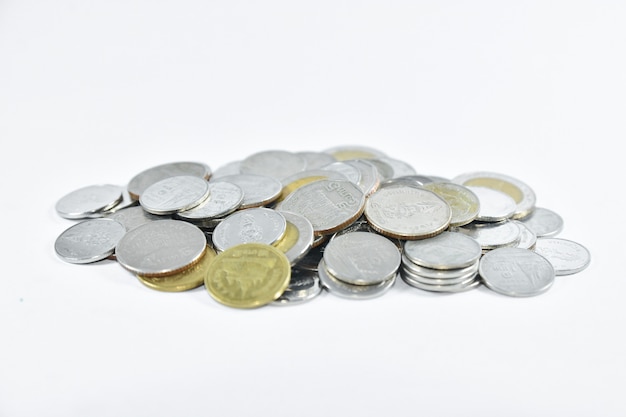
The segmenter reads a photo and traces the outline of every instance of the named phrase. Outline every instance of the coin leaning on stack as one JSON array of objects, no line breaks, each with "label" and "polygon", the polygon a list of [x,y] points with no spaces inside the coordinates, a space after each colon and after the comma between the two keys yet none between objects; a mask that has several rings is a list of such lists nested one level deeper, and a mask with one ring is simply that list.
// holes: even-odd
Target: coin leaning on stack
[{"label": "coin leaning on stack", "polygon": [[148,288],[176,293],[204,286],[214,301],[233,308],[255,308],[266,305],[292,305],[312,300],[325,291],[346,299],[369,299],[383,296],[400,280],[414,288],[435,293],[464,292],[482,286],[508,296],[524,297],[542,294],[551,287],[556,276],[580,272],[590,264],[590,252],[577,242],[555,237],[563,230],[563,219],[551,210],[537,206],[533,189],[512,176],[484,171],[465,173],[451,179],[417,173],[409,163],[390,157],[376,149],[358,146],[341,146],[318,152],[261,151],[213,170],[206,163],[183,161],[167,163],[145,169],[131,178],[126,186],[107,184],[91,185],[72,191],[58,200],[55,211],[62,217],[77,222],[58,236],[54,247],[59,258],[70,263],[90,263],[113,259]]}]

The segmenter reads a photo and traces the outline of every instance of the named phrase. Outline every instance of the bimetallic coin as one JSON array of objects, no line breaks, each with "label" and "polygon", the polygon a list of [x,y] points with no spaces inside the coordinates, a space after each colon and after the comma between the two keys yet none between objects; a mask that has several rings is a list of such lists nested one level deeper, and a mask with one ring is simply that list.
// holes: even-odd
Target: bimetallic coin
[{"label": "bimetallic coin", "polygon": [[122,201],[123,195],[123,189],[119,186],[108,184],[100,184],[80,188],[67,194],[57,201],[55,208],[57,213],[62,217],[68,219],[83,219],[97,216],[102,212],[112,208]]},{"label": "bimetallic coin", "polygon": [[254,308],[269,304],[280,297],[289,285],[291,273],[291,266],[285,254],[272,246],[260,243],[245,243],[228,248],[217,255],[209,267],[205,279],[205,286],[212,298],[224,305],[237,308]]},{"label": "bimetallic coin", "polygon": [[559,238],[538,238],[535,247],[535,252],[545,257],[551,263],[554,268],[556,275],[560,276],[573,274],[582,271],[590,264],[591,258],[589,250],[579,243],[570,240]]},{"label": "bimetallic coin", "polygon": [[217,225],[213,231],[212,237],[214,246],[217,251],[224,251],[230,247],[244,243],[249,243],[253,242],[271,245],[275,243],[285,235],[287,224],[286,218],[280,212],[269,208],[260,207],[236,211],[225,218]]},{"label": "bimetallic coin", "polygon": [[244,197],[239,209],[243,209],[266,206],[276,201],[280,195],[282,188],[282,183],[278,180],[272,177],[264,175],[248,174],[235,174],[217,177],[209,182],[214,182],[225,181],[239,186],[243,191]]},{"label": "bimetallic coin", "polygon": [[143,224],[127,232],[119,241],[116,250],[116,255],[118,263],[128,270],[138,275],[149,277],[171,275],[192,266],[199,260],[206,250],[207,242],[205,235],[199,228],[192,224],[181,220],[166,219]]},{"label": "bimetallic coin", "polygon": [[354,285],[346,283],[338,279],[331,274],[326,267],[323,258],[318,265],[318,270],[319,277],[324,288],[331,294],[344,298],[359,300],[371,299],[379,297],[388,292],[394,286],[398,274],[395,274],[389,279],[378,284],[370,285]]},{"label": "bimetallic coin", "polygon": [[141,283],[150,288],[155,290],[167,292],[180,292],[190,290],[202,286],[209,266],[217,254],[214,249],[207,245],[205,252],[196,264],[180,272],[170,275],[153,277],[137,275],[137,277]]},{"label": "bimetallic coin", "polygon": [[564,222],[561,216],[554,211],[541,207],[535,207],[533,211],[526,216],[518,220],[532,230],[539,237],[553,237],[559,234],[563,230]]},{"label": "bimetallic coin", "polygon": [[238,185],[224,181],[208,182],[209,192],[209,197],[202,203],[188,210],[178,212],[175,216],[180,219],[195,222],[201,222],[223,217],[233,212],[241,206],[244,196],[243,190]]},{"label": "bimetallic coin", "polygon": [[385,237],[375,233],[361,232],[352,232],[333,238],[326,246],[323,256],[327,270],[335,277],[346,283],[356,285],[375,285],[387,280],[396,274],[401,262],[400,252],[395,244]]},{"label": "bimetallic coin", "polygon": [[298,304],[311,300],[319,295],[323,290],[317,272],[294,268],[292,268],[290,281],[288,287],[279,298],[272,302],[271,305],[277,305],[282,306]]},{"label": "bimetallic coin", "polygon": [[536,198],[534,191],[528,185],[516,178],[499,173],[484,171],[479,171],[462,174],[452,179],[452,181],[466,186],[485,187],[503,192],[511,197],[516,203],[516,208],[512,217],[514,219],[522,218],[532,212],[535,206]]},{"label": "bimetallic coin", "polygon": [[57,255],[63,260],[70,263],[83,264],[96,262],[104,259],[112,255],[119,241],[127,231],[122,224],[112,219],[99,218],[84,220],[67,229],[58,236],[54,245]]},{"label": "bimetallic coin", "polygon": [[480,259],[479,274],[484,284],[489,288],[498,293],[510,296],[521,297],[535,296],[544,293],[552,286],[555,276],[554,268],[546,258],[530,250],[519,248],[506,247],[495,249],[487,253]]},{"label": "bimetallic coin", "polygon": [[171,214],[190,209],[199,205],[209,197],[210,193],[209,183],[202,178],[187,175],[170,177],[154,183],[144,190],[140,197],[140,204],[147,212],[158,215],[164,215]]},{"label": "bimetallic coin", "polygon": [[477,196],[479,203],[479,211],[475,219],[475,220],[483,222],[497,222],[512,218],[517,206],[516,202],[507,194],[497,190],[485,187],[473,186],[466,186],[473,194]]},{"label": "bimetallic coin", "polygon": [[409,240],[426,238],[434,236],[444,231],[449,225],[451,217],[451,208],[446,202],[431,191],[408,186],[398,186],[381,188],[369,196],[366,202],[364,213],[368,221],[374,229],[385,236]]},{"label": "bimetallic coin", "polygon": [[480,201],[477,195],[467,187],[451,182],[431,182],[423,185],[423,188],[432,191],[448,203],[451,209],[451,217],[450,226],[461,226],[470,223],[476,219],[480,212]]},{"label": "bimetallic coin", "polygon": [[240,162],[239,169],[242,174],[251,174],[268,176],[276,179],[280,181],[284,178],[301,171],[305,170],[307,163],[305,158],[295,153],[281,150],[268,150],[255,153],[245,158]]},{"label": "bimetallic coin", "polygon": [[128,183],[127,188],[130,194],[134,199],[138,200],[145,189],[151,185],[163,179],[175,176],[188,175],[194,176],[208,180],[211,176],[212,172],[209,166],[203,163],[182,161],[183,162],[171,162],[149,168],[135,175]]},{"label": "bimetallic coin", "polygon": [[299,215],[295,213],[280,211],[287,221],[287,227],[284,236],[273,245],[284,252],[289,260],[291,265],[294,265],[307,254],[312,247],[314,239],[314,234],[313,227],[309,220],[303,216]]}]

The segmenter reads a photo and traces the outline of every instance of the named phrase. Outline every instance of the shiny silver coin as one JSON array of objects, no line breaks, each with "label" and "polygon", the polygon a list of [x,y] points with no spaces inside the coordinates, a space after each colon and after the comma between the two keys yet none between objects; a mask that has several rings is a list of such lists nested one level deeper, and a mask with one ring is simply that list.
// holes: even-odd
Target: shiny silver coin
[{"label": "shiny silver coin", "polygon": [[119,241],[116,250],[117,261],[126,269],[136,274],[144,276],[163,276],[173,274],[193,265],[205,254],[207,240],[204,233],[197,227],[185,221],[168,219],[157,221],[149,222],[139,226],[127,232]]},{"label": "shiny silver coin", "polygon": [[101,215],[101,213],[114,207],[123,200],[123,188],[119,186],[108,184],[99,184],[80,188],[69,193],[58,200],[55,206],[56,212],[62,217],[68,219],[83,219]]},{"label": "shiny silver coin", "polygon": [[528,249],[506,247],[495,249],[487,253],[480,259],[479,274],[484,284],[493,291],[509,296],[522,297],[535,296],[546,292],[553,284],[555,277],[555,272],[551,263],[544,257]]},{"label": "shiny silver coin", "polygon": [[486,187],[472,186],[467,186],[465,187],[478,197],[479,205],[479,209],[475,220],[483,222],[497,222],[512,218],[517,206],[516,202],[506,193]]},{"label": "shiny silver coin", "polygon": [[209,197],[210,193],[209,183],[202,178],[194,176],[185,175],[166,178],[155,183],[146,188],[140,197],[140,204],[147,212],[158,215],[166,215],[188,210],[199,205]]},{"label": "shiny silver coin", "polygon": [[392,176],[389,178],[395,178],[409,176],[413,175],[417,175],[417,173],[413,167],[408,163],[404,161],[397,159],[389,157],[381,157],[376,159],[383,162],[392,167]]},{"label": "shiny silver coin", "polygon": [[452,269],[437,269],[420,266],[413,263],[403,254],[402,257],[402,265],[406,271],[414,275],[426,278],[441,280],[457,280],[462,277],[466,277],[470,274],[477,271],[478,267],[478,259],[471,265],[465,267]]},{"label": "shiny silver coin", "polygon": [[515,220],[512,221],[516,223],[520,230],[520,240],[516,247],[527,249],[534,249],[538,238],[534,231],[532,230],[522,222]]},{"label": "shiny silver coin", "polygon": [[449,270],[444,271],[440,270],[434,270],[424,273],[424,271],[417,272],[412,268],[408,267],[407,264],[403,264],[401,268],[402,274],[413,280],[424,284],[433,285],[448,285],[467,284],[469,280],[473,279],[476,277],[478,269],[478,261],[475,267],[462,269],[465,271],[462,275],[455,271],[453,276],[453,272]]},{"label": "shiny silver coin", "polygon": [[357,186],[361,180],[361,171],[355,166],[351,164],[348,164],[343,161],[336,161],[323,166],[319,169],[326,171],[330,171],[335,172],[341,175],[346,179]]},{"label": "shiny silver coin", "polygon": [[355,159],[343,161],[346,163],[353,166],[359,170],[360,174],[360,179],[357,184],[363,192],[365,196],[368,196],[379,188],[381,181],[381,176],[377,167],[371,162],[368,160]]},{"label": "shiny silver coin", "polygon": [[400,252],[395,244],[385,237],[374,233],[362,232],[353,232],[336,237],[327,244],[323,256],[327,270],[335,277],[346,283],[356,285],[375,285],[387,280],[396,274],[401,262]]},{"label": "shiny silver coin", "polygon": [[445,231],[438,235],[427,239],[405,241],[404,246],[403,255],[413,263],[425,267],[439,269],[455,269],[467,267],[476,263],[482,254],[481,245],[476,239],[466,235],[452,232]]},{"label": "shiny silver coin", "polygon": [[285,217],[279,212],[273,209],[260,207],[236,211],[225,218],[217,225],[213,231],[212,238],[213,245],[216,250],[220,252],[239,244],[246,243],[261,243],[272,245],[281,239],[285,233],[287,225]]},{"label": "shiny silver coin", "polygon": [[554,211],[541,207],[536,207],[530,214],[518,220],[529,228],[539,237],[553,237],[559,234],[563,230],[564,222],[561,216]]},{"label": "shiny silver coin", "polygon": [[329,153],[338,160],[341,161],[351,159],[365,159],[386,157],[387,155],[383,152],[378,149],[370,147],[358,145],[343,145],[325,149],[323,152]]},{"label": "shiny silver coin", "polygon": [[412,287],[422,290],[440,293],[458,293],[468,291],[477,288],[482,283],[477,277],[476,272],[473,277],[461,283],[448,285],[427,284],[411,278],[409,275],[402,273],[401,278],[405,283]]},{"label": "shiny silver coin", "polygon": [[202,203],[188,210],[181,211],[175,214],[176,218],[193,222],[201,222],[224,217],[233,212],[241,206],[244,196],[243,190],[238,185],[224,181],[208,182],[209,192],[209,197]]},{"label": "shiny silver coin", "polygon": [[266,175],[248,174],[235,174],[217,177],[209,182],[214,182],[225,181],[239,186],[243,191],[244,197],[239,209],[245,209],[266,206],[278,199],[283,187],[280,181],[272,177]]},{"label": "shiny silver coin", "polygon": [[298,304],[311,300],[321,294],[323,289],[317,272],[294,268],[291,272],[290,282],[287,288],[280,297],[270,304],[273,305],[277,305],[282,306]]},{"label": "shiny silver coin", "polygon": [[346,283],[338,279],[328,272],[323,259],[319,262],[318,269],[317,269],[322,285],[329,293],[343,298],[364,300],[365,299],[371,299],[379,297],[383,295],[391,289],[395,283],[398,274],[395,274],[389,279],[378,284],[372,285],[354,285]]},{"label": "shiny silver coin", "polygon": [[307,165],[306,159],[302,156],[292,152],[281,150],[268,150],[255,153],[246,157],[240,162],[239,169],[242,174],[251,174],[268,176],[276,179],[280,181],[284,178],[306,169]]},{"label": "shiny silver coin", "polygon": [[59,235],[55,242],[54,248],[58,256],[63,260],[70,263],[83,264],[96,262],[107,258],[113,254],[119,241],[127,231],[122,224],[112,219],[99,218],[84,220],[67,229]]},{"label": "shiny silver coin", "polygon": [[556,276],[573,274],[582,271],[590,264],[591,258],[589,250],[579,243],[569,240],[561,238],[538,238],[535,247],[535,252],[547,258],[554,268]]},{"label": "shiny silver coin", "polygon": [[281,239],[273,245],[283,251],[292,266],[298,263],[313,247],[314,235],[313,227],[309,220],[303,216],[295,213],[280,211],[287,222],[287,228],[285,233]]},{"label": "shiny silver coin", "polygon": [[[348,233],[357,232],[363,232],[379,234],[369,223],[364,215],[359,218],[351,224],[345,227],[334,234],[330,237],[330,241],[340,236]],[[404,245],[404,241],[396,238],[385,237],[395,244],[397,248],[401,251]]]},{"label": "shiny silver coin", "polygon": [[468,224],[477,219],[480,212],[480,201],[477,195],[472,192],[469,188],[459,184],[450,182],[431,182],[424,185],[423,188],[433,192],[447,202],[451,209],[451,215],[450,226],[460,226]]},{"label": "shiny silver coin", "polygon": [[378,172],[379,181],[385,181],[390,179],[394,177],[394,169],[391,164],[381,158],[374,158],[366,160],[375,166]]},{"label": "shiny silver coin", "polygon": [[123,224],[128,232],[129,231],[143,224],[153,221],[166,219],[168,217],[151,214],[147,212],[140,206],[132,206],[114,212],[106,216],[106,217],[117,221]]},{"label": "shiny silver coin", "polygon": [[179,162],[172,162],[163,164],[149,168],[135,175],[129,182],[127,186],[127,190],[134,199],[138,200],[145,189],[151,185],[166,178],[177,176],[186,175],[194,176],[208,180],[212,174],[210,167],[204,163],[183,161]]},{"label": "shiny silver coin", "polygon": [[430,179],[426,179],[421,176],[415,175],[410,176],[403,176],[389,179],[380,183],[379,189],[381,188],[399,186],[408,186],[418,188],[423,188],[424,184],[430,182]]},{"label": "shiny silver coin", "polygon": [[121,210],[139,205],[139,201],[133,198],[130,194],[127,189],[122,189],[122,198],[117,204],[112,207],[102,211],[98,212],[94,217],[104,217],[108,216]]},{"label": "shiny silver coin", "polygon": [[488,251],[496,248],[507,247],[513,247],[519,244],[521,237],[521,231],[518,225],[512,221],[508,220],[503,222],[493,223],[476,223],[474,222],[464,226],[451,228],[450,231],[464,234],[476,240],[480,245],[483,251]]}]

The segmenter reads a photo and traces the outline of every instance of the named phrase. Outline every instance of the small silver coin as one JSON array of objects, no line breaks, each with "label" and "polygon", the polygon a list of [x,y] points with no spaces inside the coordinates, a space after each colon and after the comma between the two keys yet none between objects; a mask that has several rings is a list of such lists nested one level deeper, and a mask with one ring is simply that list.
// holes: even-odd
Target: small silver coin
[{"label": "small silver coin", "polygon": [[209,197],[202,203],[188,210],[181,211],[175,214],[176,218],[193,222],[201,222],[223,217],[233,212],[241,206],[244,196],[243,190],[238,185],[224,181],[208,182],[209,192]]},{"label": "small silver coin", "polygon": [[475,277],[477,277],[477,273],[475,273],[468,279],[461,283],[445,285],[441,285],[425,283],[414,279],[409,275],[402,273],[401,277],[404,282],[410,286],[426,291],[442,293],[456,293],[468,291],[476,288],[481,285],[481,281]]},{"label": "small silver coin", "polygon": [[555,272],[551,263],[544,257],[533,251],[527,249],[506,247],[495,249],[487,253],[480,259],[479,274],[484,284],[493,291],[509,296],[522,297],[535,296],[546,292],[553,284],[555,277]]},{"label": "small silver coin", "polygon": [[129,231],[145,223],[153,221],[166,219],[168,217],[151,214],[147,212],[140,206],[132,206],[114,212],[106,216],[106,217],[117,221],[123,224],[128,232]]},{"label": "small silver coin", "polygon": [[519,227],[514,221],[506,220],[506,221],[495,223],[478,223],[474,222],[460,227],[451,228],[450,231],[461,233],[473,238],[480,244],[483,251],[488,251],[496,248],[517,246],[521,238],[521,232]]},{"label": "small silver coin", "polygon": [[188,175],[194,176],[208,180],[212,174],[210,167],[204,163],[183,161],[179,162],[172,162],[159,165],[149,168],[135,175],[128,183],[127,188],[130,194],[133,198],[138,200],[145,189],[151,185],[163,179],[175,176]]},{"label": "small silver coin", "polygon": [[445,231],[440,234],[430,238],[419,240],[409,240],[404,243],[403,255],[413,263],[425,267],[439,269],[455,269],[467,267],[474,264],[479,259],[482,254],[482,249],[480,243],[472,237],[458,233]]},{"label": "small silver coin", "polygon": [[486,187],[472,186],[466,186],[466,188],[476,195],[479,201],[479,212],[475,219],[475,220],[483,222],[499,222],[511,218],[515,212],[517,205],[515,201],[507,194],[503,192]]},{"label": "small silver coin", "polygon": [[278,199],[283,187],[280,181],[272,177],[266,175],[250,174],[234,174],[217,177],[209,182],[225,181],[239,186],[243,191],[244,197],[239,209],[245,209],[266,206]]},{"label": "small silver coin", "polygon": [[263,243],[271,245],[277,242],[285,233],[287,225],[285,217],[280,212],[269,208],[259,207],[236,211],[225,218],[214,228],[212,236],[212,241],[216,250],[220,252],[239,244],[246,243]]},{"label": "small silver coin", "polygon": [[582,271],[590,264],[591,258],[589,250],[579,243],[569,240],[561,238],[538,238],[534,251],[548,259],[554,268],[556,276],[573,274]]},{"label": "small silver coin", "polygon": [[282,306],[298,304],[311,300],[321,294],[323,289],[317,272],[301,269],[293,268],[291,272],[290,282],[287,288],[280,297],[270,304],[273,305],[277,305]]},{"label": "small silver coin", "polygon": [[346,283],[356,285],[375,285],[387,280],[396,274],[401,262],[400,252],[395,244],[385,237],[375,233],[361,232],[353,232],[336,237],[327,244],[323,256],[327,270],[335,277]]},{"label": "small silver coin", "polygon": [[54,248],[58,256],[63,260],[70,263],[83,264],[96,262],[107,258],[113,254],[119,241],[127,231],[122,224],[112,219],[99,218],[84,220],[72,226],[59,235],[55,242]]},{"label": "small silver coin", "polygon": [[140,204],[144,209],[150,213],[158,215],[167,215],[190,209],[197,206],[208,198],[210,194],[210,190],[208,182],[202,178],[189,175],[169,177],[157,182],[146,188],[140,197]]},{"label": "small silver coin", "polygon": [[92,185],[80,188],[67,194],[57,201],[55,208],[57,213],[62,217],[68,219],[83,219],[98,216],[103,212],[114,207],[123,200],[123,188],[119,186],[108,184],[99,184],[97,185]]},{"label": "small silver coin", "polygon": [[322,259],[318,266],[318,271],[319,277],[324,288],[330,293],[343,298],[364,300],[365,299],[371,299],[379,297],[383,295],[391,289],[395,283],[398,274],[394,274],[390,279],[381,283],[373,285],[353,285],[341,281],[328,272],[323,259]]},{"label": "small silver coin", "polygon": [[149,222],[139,226],[127,232],[120,240],[116,248],[117,261],[126,269],[136,274],[144,276],[166,276],[183,270],[195,264],[205,252],[207,245],[205,234],[196,226],[181,220],[166,219],[158,221]]},{"label": "small silver coin", "polygon": [[559,234],[563,230],[564,222],[561,216],[555,212],[546,208],[540,207],[536,207],[530,214],[518,220],[529,228],[539,237],[553,237]]},{"label": "small silver coin", "polygon": [[306,169],[307,165],[306,159],[302,156],[292,152],[281,150],[268,150],[255,153],[246,157],[240,162],[239,169],[242,174],[251,174],[268,176],[276,179],[280,181],[284,178]]},{"label": "small silver coin", "polygon": [[402,266],[406,272],[416,277],[421,277],[434,280],[448,281],[450,284],[453,281],[463,281],[462,278],[466,278],[471,274],[477,271],[478,267],[478,260],[473,264],[466,267],[453,269],[437,269],[429,268],[413,264],[403,255],[403,259]]}]

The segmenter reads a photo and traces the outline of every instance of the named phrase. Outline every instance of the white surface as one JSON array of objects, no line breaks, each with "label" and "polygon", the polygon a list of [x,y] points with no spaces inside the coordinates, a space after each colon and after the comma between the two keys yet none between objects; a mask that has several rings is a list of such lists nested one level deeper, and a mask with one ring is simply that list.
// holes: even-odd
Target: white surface
[{"label": "white surface", "polygon": [[[354,1],[54,1],[5,0],[0,3],[0,166],[4,191],[1,206],[3,274],[0,301],[0,415],[4,417],[39,416],[141,416],[342,415],[625,416],[626,359],[623,194],[624,165],[620,143],[625,138],[626,82],[626,3],[618,1],[556,1],[552,2]],[[368,145],[412,164],[421,173],[448,177],[474,170],[491,170],[517,177],[535,189],[538,205],[552,209],[565,219],[562,237],[578,241],[591,250],[592,264],[580,274],[560,277],[546,294],[528,299],[508,298],[482,288],[455,296],[431,294],[399,284],[381,299],[359,302],[326,295],[305,305],[241,311],[218,305],[203,289],[173,294],[150,291],[117,264],[77,265],[62,262],[53,251],[54,240],[73,223],[56,215],[53,204],[68,191],[96,183],[125,184],[137,171],[174,160],[200,160],[215,168],[263,149],[320,150],[346,144]]]}]

